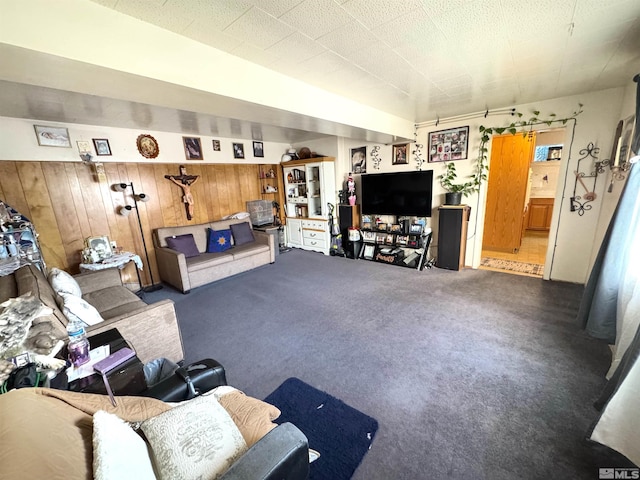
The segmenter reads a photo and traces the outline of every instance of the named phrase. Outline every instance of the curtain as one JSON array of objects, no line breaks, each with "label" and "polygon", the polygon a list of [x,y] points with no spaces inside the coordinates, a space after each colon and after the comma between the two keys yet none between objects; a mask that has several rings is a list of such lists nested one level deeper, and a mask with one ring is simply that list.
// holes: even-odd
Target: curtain
[{"label": "curtain", "polygon": [[631,170],[615,211],[602,243],[585,289],[578,315],[583,327],[593,337],[605,340],[610,344],[615,344],[618,332],[618,299],[624,285],[634,274],[629,256],[635,256],[634,248],[640,248],[640,238],[637,238],[637,224],[640,219],[640,200],[638,196],[640,189],[640,170],[635,164]]},{"label": "curtain", "polygon": [[[640,466],[640,410],[637,405],[640,394],[640,194],[640,168],[636,163],[632,167],[586,286],[579,312],[579,318],[590,335],[606,340],[612,345],[612,362],[607,377],[609,381],[595,405],[601,413],[594,423],[589,438],[616,450]],[[640,75],[636,75],[633,80],[638,82],[636,105],[636,126],[631,148],[637,163],[640,146]]]}]

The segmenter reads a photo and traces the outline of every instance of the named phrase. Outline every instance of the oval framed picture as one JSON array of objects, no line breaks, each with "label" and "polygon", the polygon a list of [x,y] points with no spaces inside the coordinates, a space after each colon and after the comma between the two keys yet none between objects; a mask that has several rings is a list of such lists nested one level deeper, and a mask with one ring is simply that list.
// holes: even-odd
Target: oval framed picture
[{"label": "oval framed picture", "polygon": [[157,142],[153,136],[146,134],[142,134],[138,136],[136,143],[138,150],[141,155],[146,158],[156,158],[159,153],[159,147]]}]

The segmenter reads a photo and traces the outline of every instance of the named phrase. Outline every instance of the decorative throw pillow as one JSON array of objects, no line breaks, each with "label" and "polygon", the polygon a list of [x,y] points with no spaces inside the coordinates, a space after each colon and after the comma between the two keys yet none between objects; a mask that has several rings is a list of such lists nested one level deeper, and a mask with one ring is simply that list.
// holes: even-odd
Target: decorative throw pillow
[{"label": "decorative throw pillow", "polygon": [[54,291],[56,292],[58,304],[61,305],[62,301],[60,296],[64,293],[70,294],[80,298],[83,295],[79,285],[75,279],[67,272],[54,267],[50,271],[48,277],[48,281]]},{"label": "decorative throw pillow", "polygon": [[250,225],[247,221],[242,223],[234,224],[230,226],[234,241],[237,246],[249,243],[256,241]]},{"label": "decorative throw pillow", "polygon": [[67,293],[63,293],[61,296],[63,299],[63,303],[62,307],[63,313],[69,320],[78,319],[86,325],[94,325],[103,321],[103,320],[96,308],[83,299]]},{"label": "decorative throw pillow", "polygon": [[124,479],[151,480],[156,479],[146,443],[127,423],[115,415],[99,410],[93,416],[93,471],[95,480],[120,480]]},{"label": "decorative throw pillow", "polygon": [[166,237],[167,245],[172,249],[184,254],[186,258],[199,256],[200,253],[196,245],[195,240],[192,234],[185,234],[176,236]]},{"label": "decorative throw pillow", "polygon": [[207,252],[209,253],[222,252],[230,248],[231,248],[231,229],[221,230],[216,231],[208,227],[208,241]]},{"label": "decorative throw pillow", "polygon": [[175,480],[199,478],[214,479],[221,475],[247,450],[247,446],[240,432],[229,415],[213,395],[199,397],[177,406],[171,410],[141,423],[141,427],[151,448],[156,473],[160,480]]}]

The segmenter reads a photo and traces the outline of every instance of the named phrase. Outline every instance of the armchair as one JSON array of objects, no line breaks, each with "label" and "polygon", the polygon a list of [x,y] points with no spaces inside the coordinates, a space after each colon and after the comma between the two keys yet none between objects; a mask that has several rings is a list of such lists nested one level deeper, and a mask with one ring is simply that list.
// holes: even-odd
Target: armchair
[{"label": "armchair", "polygon": [[[63,478],[71,480],[93,478],[93,414],[100,410],[111,412],[126,421],[135,422],[158,415],[172,408],[157,399],[141,397],[118,397],[118,406],[113,408],[107,395],[87,394],[42,388],[24,388],[0,395],[0,461],[3,466],[3,478],[39,479],[44,478]],[[245,452],[221,478],[225,480],[306,480],[309,471],[308,458],[308,443],[306,437],[293,424],[282,424],[273,429]]]}]

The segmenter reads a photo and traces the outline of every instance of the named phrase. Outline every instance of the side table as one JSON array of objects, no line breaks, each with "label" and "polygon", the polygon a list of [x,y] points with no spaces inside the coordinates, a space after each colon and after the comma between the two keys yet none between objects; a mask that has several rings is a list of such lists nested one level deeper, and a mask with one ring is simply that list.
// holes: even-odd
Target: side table
[{"label": "side table", "polygon": [[270,234],[274,238],[274,242],[276,246],[275,252],[276,256],[283,250],[284,246],[280,241],[280,232],[284,230],[282,225],[266,224],[268,225],[257,226],[253,227],[255,230],[264,232]]},{"label": "side table", "polygon": [[[115,396],[130,395],[138,395],[147,389],[144,373],[144,365],[136,356],[121,365],[112,371],[107,375],[111,388]],[[109,344],[111,354],[123,348],[128,346],[126,342],[117,329],[111,329],[89,337],[90,349]],[[94,374],[87,377],[69,382],[67,386],[68,390],[85,393],[107,394],[101,375]],[[57,376],[66,377],[66,372]]]},{"label": "side table", "polygon": [[136,266],[136,271],[139,287],[139,291],[142,291],[142,281],[140,271],[143,267],[142,261],[139,255],[131,252],[121,252],[123,253],[115,254],[97,263],[80,263],[79,268],[81,273],[89,271],[95,271],[113,268],[117,268],[121,271],[129,262],[134,262]]}]

